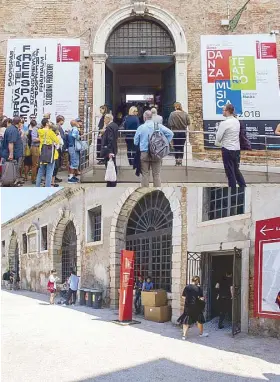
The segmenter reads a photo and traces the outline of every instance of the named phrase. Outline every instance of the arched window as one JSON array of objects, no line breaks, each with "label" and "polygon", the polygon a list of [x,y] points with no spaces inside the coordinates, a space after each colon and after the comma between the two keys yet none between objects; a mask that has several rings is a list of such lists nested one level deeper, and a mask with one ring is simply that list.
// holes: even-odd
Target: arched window
[{"label": "arched window", "polygon": [[175,45],[172,38],[167,30],[162,26],[154,21],[141,19],[135,19],[126,22],[120,25],[112,32],[107,41],[105,51],[109,57],[138,56],[143,52],[148,56],[162,56],[173,55],[175,51]]},{"label": "arched window", "polygon": [[76,230],[74,225],[72,221],[67,224],[67,225],[64,232],[62,240],[62,283],[64,283],[69,277],[72,270],[73,270],[77,271],[77,239]]},{"label": "arched window", "polygon": [[152,277],[153,282],[156,289],[162,288],[169,292],[171,291],[172,240],[172,226],[173,216],[169,202],[162,191],[154,191],[144,196],[136,205],[130,215],[127,228],[126,245],[127,249],[135,251],[135,277],[141,275],[146,278],[148,276]]}]

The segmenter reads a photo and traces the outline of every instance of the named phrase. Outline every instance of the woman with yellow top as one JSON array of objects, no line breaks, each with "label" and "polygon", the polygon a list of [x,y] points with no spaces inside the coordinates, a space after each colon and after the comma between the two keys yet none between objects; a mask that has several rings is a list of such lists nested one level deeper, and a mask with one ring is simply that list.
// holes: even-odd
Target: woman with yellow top
[{"label": "woman with yellow top", "polygon": [[[54,172],[55,160],[58,159],[58,152],[56,148],[59,144],[59,139],[58,137],[51,128],[51,124],[47,118],[43,118],[42,123],[41,121],[42,128],[38,130],[38,134],[40,141],[40,145],[39,152],[40,150],[39,165],[40,165],[37,176],[36,183],[36,187],[40,187],[43,175],[45,177],[45,187],[51,187],[53,172]],[[42,160],[42,149],[43,145],[48,146],[48,148],[52,148],[53,154],[51,159],[44,163]]]}]

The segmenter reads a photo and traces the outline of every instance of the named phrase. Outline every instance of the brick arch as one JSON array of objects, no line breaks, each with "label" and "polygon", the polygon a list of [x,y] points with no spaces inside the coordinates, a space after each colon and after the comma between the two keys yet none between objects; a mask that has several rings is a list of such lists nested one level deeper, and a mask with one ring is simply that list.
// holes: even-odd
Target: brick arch
[{"label": "brick arch", "polygon": [[[110,304],[113,308],[118,306],[118,292],[120,281],[120,256],[121,250],[125,249],[126,241],[126,230],[127,224],[130,214],[137,203],[143,196],[154,191],[156,189],[148,188],[137,188],[139,189],[128,188],[120,199],[114,212],[111,224],[110,243]],[[173,214],[172,237],[172,273],[173,275],[173,266],[174,262],[181,258],[181,235],[182,231],[181,214],[181,209],[180,202],[176,194],[175,188],[169,187],[167,188],[162,188],[161,190],[169,201],[171,210]],[[180,273],[176,276],[172,275],[172,299],[174,293],[181,293],[174,288],[174,286],[180,284]]]},{"label": "brick arch", "polygon": [[63,235],[65,230],[68,223],[73,222],[74,226],[76,230],[77,242],[77,275],[81,277],[81,252],[80,229],[76,219],[74,215],[71,211],[64,209],[60,209],[57,218],[54,223],[50,232],[50,252],[52,259],[52,268],[56,269],[58,273],[58,276],[61,280],[62,267],[62,263],[61,259],[62,253],[62,245]]}]

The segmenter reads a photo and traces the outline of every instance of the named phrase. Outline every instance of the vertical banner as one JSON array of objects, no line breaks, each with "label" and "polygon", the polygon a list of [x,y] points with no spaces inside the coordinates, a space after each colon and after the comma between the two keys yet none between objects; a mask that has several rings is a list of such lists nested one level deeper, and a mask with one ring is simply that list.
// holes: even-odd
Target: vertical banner
[{"label": "vertical banner", "polygon": [[132,319],[133,296],[134,282],[134,251],[122,250],[121,253],[121,260],[120,283],[119,318],[120,322],[127,321],[131,321]]},{"label": "vertical banner", "polygon": [[66,125],[73,119],[78,118],[79,102],[79,78],[80,56],[80,39],[54,39],[45,38],[41,39],[12,39],[8,40],[4,99],[4,114],[10,117],[18,116],[28,118],[31,113],[35,115],[39,123],[45,113],[51,113],[51,119],[54,123],[57,115],[63,115],[66,121]]},{"label": "vertical banner", "polygon": [[214,147],[215,133],[223,116],[223,107],[229,103],[233,104],[239,119],[244,121],[248,137],[252,144],[252,149],[265,149],[265,139],[258,136],[263,135],[268,136],[267,142],[271,149],[280,149],[280,142],[270,137],[275,135],[275,131],[280,119],[280,101],[278,67],[276,51],[276,36],[263,34],[261,35],[215,35],[201,36],[201,52],[203,107],[203,119],[204,131],[210,133],[205,136],[204,144],[206,148]]},{"label": "vertical banner", "polygon": [[255,258],[254,279],[255,283],[254,288],[254,317],[262,317],[280,319],[280,217],[255,222],[256,223],[255,242]]}]

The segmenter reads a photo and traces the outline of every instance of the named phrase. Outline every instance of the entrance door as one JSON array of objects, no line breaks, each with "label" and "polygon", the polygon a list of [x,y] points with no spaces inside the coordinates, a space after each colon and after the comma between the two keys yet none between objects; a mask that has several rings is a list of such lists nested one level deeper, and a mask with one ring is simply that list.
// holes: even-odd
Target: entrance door
[{"label": "entrance door", "polygon": [[164,124],[167,124],[170,113],[174,110],[173,105],[176,101],[175,75],[175,65],[172,65],[172,66],[168,68],[162,72],[162,85],[163,89],[162,94],[162,109]]},{"label": "entrance door", "polygon": [[233,288],[232,311],[232,336],[234,336],[239,333],[241,332],[241,280],[242,258],[242,252],[239,248],[234,248],[233,274]]}]

